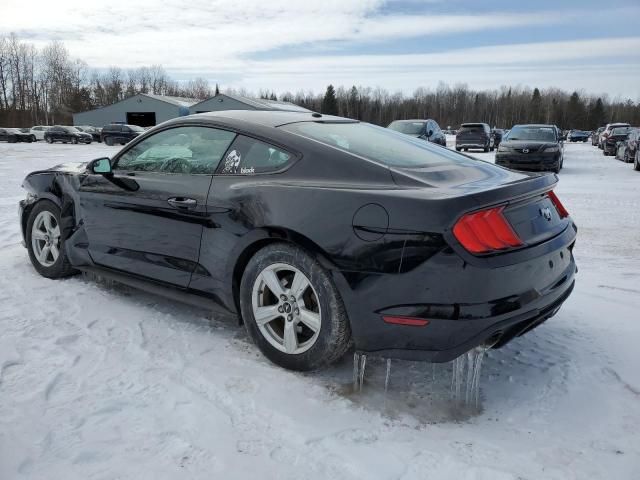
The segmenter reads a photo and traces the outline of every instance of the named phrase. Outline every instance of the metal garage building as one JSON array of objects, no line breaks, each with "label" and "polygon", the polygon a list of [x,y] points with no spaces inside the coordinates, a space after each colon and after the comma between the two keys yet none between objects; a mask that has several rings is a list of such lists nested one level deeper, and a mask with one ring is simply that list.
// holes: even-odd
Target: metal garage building
[{"label": "metal garage building", "polygon": [[111,105],[89,111],[73,114],[74,125],[90,125],[98,127],[113,123],[124,123],[136,125],[143,127],[152,126],[177,117],[190,114],[189,107],[198,101],[194,99],[140,93]]},{"label": "metal garage building", "polygon": [[188,111],[192,114],[226,110],[289,110],[309,112],[310,110],[296,105],[292,103],[263,99],[251,98],[228,94],[218,94],[218,95],[190,106]]}]

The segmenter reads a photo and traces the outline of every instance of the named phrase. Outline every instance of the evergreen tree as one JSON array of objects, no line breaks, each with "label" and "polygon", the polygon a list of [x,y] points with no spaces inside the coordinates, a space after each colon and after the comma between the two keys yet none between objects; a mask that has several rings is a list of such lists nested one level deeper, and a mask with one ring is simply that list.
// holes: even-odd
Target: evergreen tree
[{"label": "evergreen tree", "polygon": [[334,87],[330,84],[327,88],[324,96],[322,102],[321,111],[323,114],[334,115],[338,115],[338,105]]},{"label": "evergreen tree", "polygon": [[542,116],[542,112],[541,108],[542,102],[541,95],[539,89],[536,87],[533,92],[531,100],[530,123],[542,123],[543,121]]},{"label": "evergreen tree", "polygon": [[602,99],[598,97],[595,103],[593,103],[589,113],[590,125],[591,129],[596,129],[606,123],[605,111],[604,106]]},{"label": "evergreen tree", "polygon": [[215,95],[219,95],[220,93],[219,87],[217,82],[216,84],[215,91]]},{"label": "evergreen tree", "polygon": [[570,128],[584,128],[584,124],[586,123],[586,116],[585,107],[580,98],[578,93],[574,91],[570,97],[567,106],[567,116],[571,124],[567,126]]},{"label": "evergreen tree", "polygon": [[348,117],[355,119],[360,119],[358,89],[353,85],[349,93],[348,104]]}]

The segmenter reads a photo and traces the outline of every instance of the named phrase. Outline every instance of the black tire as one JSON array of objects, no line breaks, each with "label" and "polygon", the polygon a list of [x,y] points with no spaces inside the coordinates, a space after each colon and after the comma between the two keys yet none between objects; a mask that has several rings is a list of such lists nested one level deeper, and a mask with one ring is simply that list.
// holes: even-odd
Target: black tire
[{"label": "black tire", "polygon": [[78,139],[75,137],[73,137],[72,140],[72,144],[78,144]]},{"label": "black tire", "polygon": [[50,137],[45,137],[46,142],[50,144],[54,143],[53,142],[53,139]]},{"label": "black tire", "polygon": [[58,226],[61,230],[60,223],[60,211],[59,207],[49,200],[41,200],[32,208],[27,222],[25,234],[28,253],[32,264],[38,273],[44,277],[53,279],[66,277],[78,273],[68,261],[64,247],[64,241],[61,235],[58,247],[59,254],[57,260],[50,266],[46,266],[40,263],[33,249],[32,236],[33,223],[39,214],[44,211],[48,211],[54,216]]},{"label": "black tire", "polygon": [[[240,302],[241,312],[247,332],[264,355],[272,362],[284,368],[299,371],[316,370],[332,363],[342,357],[351,345],[351,330],[344,304],[330,276],[318,262],[304,250],[294,245],[283,243],[277,243],[265,247],[257,252],[250,260],[244,271],[240,287]],[[274,264],[285,264],[295,267],[308,278],[316,294],[321,314],[321,324],[317,338],[309,349],[299,354],[289,354],[275,348],[260,331],[254,317],[252,299],[254,284],[262,271]]]},{"label": "black tire", "polygon": [[629,150],[625,149],[624,157],[623,158],[623,162],[626,163],[631,163],[631,160],[629,156],[628,151]]},{"label": "black tire", "polygon": [[637,150],[635,155],[634,164],[634,170],[639,171],[640,171],[640,151],[638,150]]},{"label": "black tire", "polygon": [[104,139],[104,143],[108,146],[112,146],[113,145],[113,141],[111,137],[105,137]]},{"label": "black tire", "polygon": [[456,147],[455,150],[459,152],[463,149],[459,147]]},{"label": "black tire", "polygon": [[8,143],[17,143],[17,139],[14,137],[9,137],[8,139]]}]

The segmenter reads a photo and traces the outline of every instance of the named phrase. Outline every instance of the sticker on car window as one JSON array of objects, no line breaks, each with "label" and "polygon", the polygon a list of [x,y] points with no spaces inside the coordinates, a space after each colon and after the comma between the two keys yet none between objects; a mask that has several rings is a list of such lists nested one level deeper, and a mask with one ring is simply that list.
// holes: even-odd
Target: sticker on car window
[{"label": "sticker on car window", "polygon": [[223,173],[229,173],[233,174],[237,173],[240,162],[242,158],[240,152],[234,149],[227,155],[225,159],[225,163]]}]

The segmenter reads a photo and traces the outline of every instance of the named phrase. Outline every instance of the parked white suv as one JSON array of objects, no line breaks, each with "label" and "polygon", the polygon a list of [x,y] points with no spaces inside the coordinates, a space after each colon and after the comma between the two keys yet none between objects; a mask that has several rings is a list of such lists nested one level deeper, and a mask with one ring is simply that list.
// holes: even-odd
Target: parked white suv
[{"label": "parked white suv", "polygon": [[30,133],[35,137],[36,141],[43,140],[44,140],[44,133],[51,127],[47,126],[34,126],[30,129]]}]

